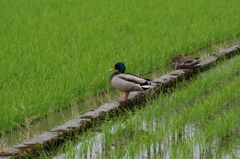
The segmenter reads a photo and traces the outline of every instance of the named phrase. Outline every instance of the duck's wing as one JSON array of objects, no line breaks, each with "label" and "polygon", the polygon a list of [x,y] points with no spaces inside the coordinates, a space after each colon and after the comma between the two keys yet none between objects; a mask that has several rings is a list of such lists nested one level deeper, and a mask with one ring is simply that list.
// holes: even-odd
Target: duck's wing
[{"label": "duck's wing", "polygon": [[184,63],[179,63],[173,62],[172,64],[172,68],[176,70],[177,69],[183,69],[187,68],[188,65]]},{"label": "duck's wing", "polygon": [[170,64],[172,64],[172,68],[176,70],[177,69],[182,69],[186,67],[185,61],[186,62],[185,58],[180,58],[178,59],[177,59]]},{"label": "duck's wing", "polygon": [[200,58],[198,57],[186,56],[182,57],[186,60],[198,60]]},{"label": "duck's wing", "polygon": [[195,65],[199,63],[199,62],[195,57],[187,56],[186,56],[184,60],[185,61],[184,64],[189,65]]},{"label": "duck's wing", "polygon": [[129,73],[121,73],[123,74],[118,74],[117,77],[129,82],[132,82],[138,84],[142,84],[148,81],[151,81],[149,79],[143,78],[139,76]]}]

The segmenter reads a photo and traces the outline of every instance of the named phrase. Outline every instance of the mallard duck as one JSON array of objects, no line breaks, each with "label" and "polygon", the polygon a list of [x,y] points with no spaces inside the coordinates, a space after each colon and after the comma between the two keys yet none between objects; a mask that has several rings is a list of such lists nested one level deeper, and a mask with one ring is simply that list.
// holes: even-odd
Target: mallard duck
[{"label": "mallard duck", "polygon": [[114,68],[110,69],[109,71],[119,70],[115,72],[110,76],[108,82],[109,80],[110,85],[111,85],[115,88],[123,92],[125,92],[125,98],[117,101],[126,101],[128,98],[130,92],[135,91],[143,91],[148,89],[152,87],[149,79],[146,79],[130,73],[124,73],[126,69],[125,65],[121,62],[119,62],[115,64]]},{"label": "mallard duck", "polygon": [[172,58],[172,66],[175,70],[178,69],[193,69],[198,67],[200,66],[199,62],[201,61],[198,61],[199,57],[184,56],[180,54],[175,54]]}]

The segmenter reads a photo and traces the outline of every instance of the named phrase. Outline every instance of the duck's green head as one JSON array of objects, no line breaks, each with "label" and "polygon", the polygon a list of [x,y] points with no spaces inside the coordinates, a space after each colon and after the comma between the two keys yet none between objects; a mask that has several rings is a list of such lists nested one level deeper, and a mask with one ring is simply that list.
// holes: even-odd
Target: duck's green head
[{"label": "duck's green head", "polygon": [[114,68],[109,70],[109,71],[118,70],[119,73],[124,73],[126,69],[125,65],[121,62],[119,62],[115,64]]}]

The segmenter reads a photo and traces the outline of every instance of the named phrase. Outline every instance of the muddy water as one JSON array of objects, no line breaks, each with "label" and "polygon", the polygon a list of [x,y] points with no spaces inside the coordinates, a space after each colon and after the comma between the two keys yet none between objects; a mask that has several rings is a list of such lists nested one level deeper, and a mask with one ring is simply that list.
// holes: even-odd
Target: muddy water
[{"label": "muddy water", "polygon": [[[88,99],[81,101],[78,103],[62,109],[60,111],[56,112],[50,114],[46,117],[33,122],[29,127],[22,127],[18,129],[13,130],[10,132],[2,133],[2,136],[0,138],[0,151],[7,148],[12,146],[45,131],[48,131],[54,128],[55,126],[60,125],[71,119],[72,119],[82,113],[92,109],[92,108],[97,107],[104,103],[123,94],[115,89],[111,89],[103,94],[98,94]],[[227,47],[240,42],[240,37],[234,38],[227,41],[220,42],[195,52],[190,56],[197,56],[201,58],[205,57],[212,53],[216,52]],[[147,74],[146,73],[147,78],[153,79],[169,72],[173,70],[169,64],[163,67],[158,68]]]}]

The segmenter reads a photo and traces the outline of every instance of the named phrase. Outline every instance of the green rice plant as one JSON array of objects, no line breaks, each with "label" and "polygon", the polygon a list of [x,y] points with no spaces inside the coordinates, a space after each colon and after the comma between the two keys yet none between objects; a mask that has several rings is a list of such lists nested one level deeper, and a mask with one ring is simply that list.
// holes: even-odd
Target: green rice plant
[{"label": "green rice plant", "polygon": [[[230,155],[234,157],[232,158],[236,158],[236,153],[234,156],[234,150],[236,147],[236,145],[228,145],[231,147],[227,148],[225,146],[222,148],[219,146],[224,139],[227,138],[231,137],[233,134],[232,133],[234,129],[238,129],[239,125],[239,123],[237,119],[239,115],[239,110],[235,108],[232,108],[229,110],[224,111],[222,115],[215,115],[215,116],[214,120],[210,120],[205,123],[203,127],[196,132],[195,137],[197,139],[195,144],[199,144],[202,145],[201,148],[200,153],[205,153],[208,149],[212,149],[211,154],[215,158],[222,158],[223,156]],[[233,139],[231,143],[236,142],[234,138]],[[210,155],[208,154],[206,153],[206,155]]]}]

